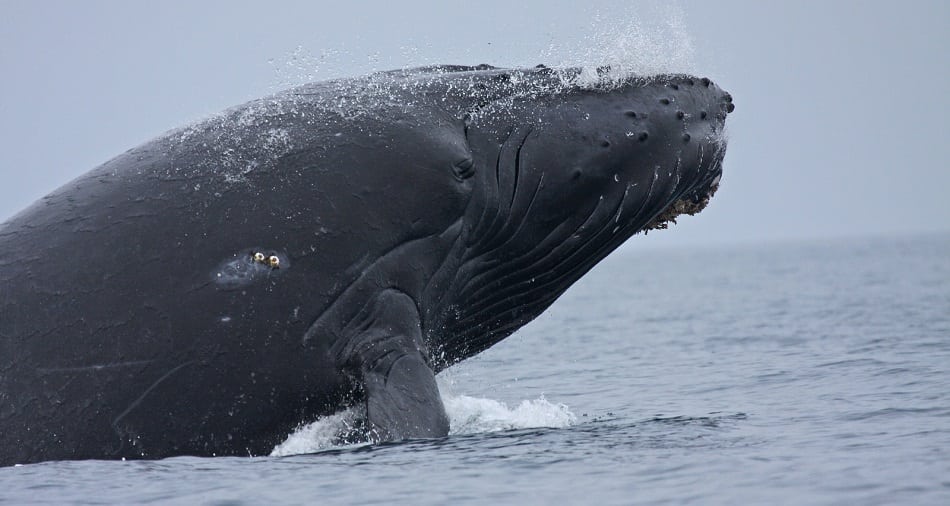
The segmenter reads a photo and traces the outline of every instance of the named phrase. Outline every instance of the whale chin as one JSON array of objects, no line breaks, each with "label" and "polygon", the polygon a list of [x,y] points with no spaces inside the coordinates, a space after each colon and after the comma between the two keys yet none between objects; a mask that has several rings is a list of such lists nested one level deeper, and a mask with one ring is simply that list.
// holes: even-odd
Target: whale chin
[{"label": "whale chin", "polygon": [[695,215],[705,209],[719,185],[710,188],[708,193],[696,200],[690,197],[682,198],[673,203],[640,230],[646,235],[650,230],[667,229],[670,224],[675,224],[678,217],[685,214],[691,216]]},{"label": "whale chin", "polygon": [[675,225],[678,217],[682,215],[694,216],[706,208],[719,187],[721,176],[721,161],[720,168],[715,172],[715,176],[684,196],[676,200],[639,230],[646,235],[650,230],[667,229],[671,223]]}]

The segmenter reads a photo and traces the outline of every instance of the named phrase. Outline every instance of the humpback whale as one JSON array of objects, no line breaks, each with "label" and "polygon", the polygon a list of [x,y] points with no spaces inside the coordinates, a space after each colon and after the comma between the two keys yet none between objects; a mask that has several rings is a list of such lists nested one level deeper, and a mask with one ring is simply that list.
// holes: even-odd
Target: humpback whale
[{"label": "humpback whale", "polygon": [[592,267],[630,237],[702,210],[720,183],[725,145],[723,129],[733,98],[708,79],[682,75],[629,76],[586,81],[581,70],[440,65],[308,84],[236,107],[133,148],[59,188],[0,225],[0,465],[48,460],[267,454],[298,426],[353,405],[365,410],[365,435],[372,442],[447,436],[448,423],[434,376],[440,371],[495,344],[537,316]]}]

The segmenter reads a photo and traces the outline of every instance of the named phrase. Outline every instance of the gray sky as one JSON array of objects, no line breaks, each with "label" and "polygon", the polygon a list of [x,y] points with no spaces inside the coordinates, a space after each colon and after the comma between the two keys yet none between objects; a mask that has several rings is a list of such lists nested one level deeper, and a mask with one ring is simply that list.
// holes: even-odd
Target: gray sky
[{"label": "gray sky", "polygon": [[[513,67],[575,60],[625,36],[616,27],[667,23],[676,16],[656,2],[499,1],[249,2],[0,1],[0,221],[46,193],[108,159],[159,134],[222,109],[315,78],[326,78],[427,63],[487,63]],[[647,245],[684,245],[891,234],[950,230],[950,145],[947,123],[950,112],[950,2],[786,2],[703,0],[678,2],[684,28],[695,49],[688,61],[670,53],[677,69],[709,76],[735,96],[737,108],[729,121],[730,139],[722,188],[705,212],[639,241]],[[653,36],[643,48],[626,41],[627,59],[658,49],[674,53],[682,44]]]}]

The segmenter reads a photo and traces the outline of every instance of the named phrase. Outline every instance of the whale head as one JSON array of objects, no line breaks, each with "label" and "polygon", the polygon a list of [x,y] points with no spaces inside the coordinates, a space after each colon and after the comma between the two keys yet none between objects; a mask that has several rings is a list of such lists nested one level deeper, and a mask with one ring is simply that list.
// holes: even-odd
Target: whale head
[{"label": "whale head", "polygon": [[537,316],[587,271],[634,234],[667,227],[679,214],[695,214],[704,208],[720,183],[725,145],[725,118],[734,108],[732,97],[708,79],[682,75],[635,77],[589,84],[579,83],[580,70],[554,71],[542,67],[515,71],[485,67],[468,69],[468,87],[482,90],[480,99],[466,104],[463,130],[471,154],[456,164],[456,177],[469,180],[472,187],[451,280],[439,285],[444,304],[427,326],[449,364],[485,349]]}]

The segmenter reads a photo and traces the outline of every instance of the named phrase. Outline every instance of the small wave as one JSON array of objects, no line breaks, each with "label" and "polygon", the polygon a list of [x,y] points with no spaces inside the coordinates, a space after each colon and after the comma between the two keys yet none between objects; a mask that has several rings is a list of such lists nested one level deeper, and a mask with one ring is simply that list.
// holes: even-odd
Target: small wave
[{"label": "small wave", "polygon": [[[567,427],[576,424],[577,418],[565,404],[548,402],[543,396],[533,400],[523,400],[518,406],[511,408],[504,403],[496,400],[461,395],[444,397],[443,402],[450,420],[450,435],[464,435],[541,427],[554,428]],[[271,456],[286,456],[304,454],[353,446],[342,441],[354,440],[355,433],[360,431],[362,410],[354,407],[319,419],[300,428],[272,450]]]}]

